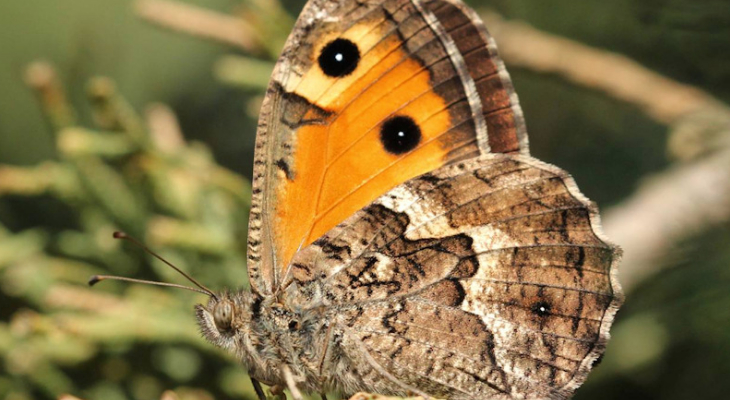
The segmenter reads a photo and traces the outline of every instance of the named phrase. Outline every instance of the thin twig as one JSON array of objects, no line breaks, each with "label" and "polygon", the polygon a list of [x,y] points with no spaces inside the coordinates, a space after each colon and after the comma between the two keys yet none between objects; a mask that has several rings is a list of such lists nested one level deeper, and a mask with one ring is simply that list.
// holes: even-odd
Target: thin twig
[{"label": "thin twig", "polygon": [[211,11],[198,7],[173,1],[163,0],[137,0],[135,4],[135,11],[141,17],[160,26],[195,36],[206,38],[232,45],[253,53],[261,52],[262,46],[255,29],[239,18]]},{"label": "thin twig", "polygon": [[711,227],[730,220],[730,151],[726,150],[715,154],[696,162],[674,167],[648,180],[628,199],[604,213],[604,227],[607,235],[624,248],[624,257],[620,267],[620,279],[627,293],[637,284],[657,271],[666,264],[664,257],[672,254],[676,243],[700,233]]},{"label": "thin twig", "polygon": [[159,149],[166,153],[171,154],[184,148],[185,144],[184,136],[180,127],[177,117],[172,109],[167,105],[160,103],[154,103],[147,107],[145,114],[146,119],[150,132],[153,141]]},{"label": "thin twig", "polygon": [[602,91],[615,98],[638,106],[648,115],[659,122],[672,125],[679,118],[693,112],[711,107],[725,108],[725,105],[706,92],[692,86],[680,83],[659,74],[622,55],[584,45],[575,41],[540,31],[524,23],[504,21],[498,14],[484,12],[482,15],[490,31],[496,37],[500,54],[508,65],[526,68],[534,71],[557,74],[576,84]]},{"label": "thin twig", "polygon": [[28,86],[35,90],[39,98],[42,107],[54,131],[74,125],[76,121],[76,117],[75,112],[67,100],[66,94],[55,69],[52,65],[44,61],[37,61],[32,63],[26,68],[25,75],[25,81]]}]

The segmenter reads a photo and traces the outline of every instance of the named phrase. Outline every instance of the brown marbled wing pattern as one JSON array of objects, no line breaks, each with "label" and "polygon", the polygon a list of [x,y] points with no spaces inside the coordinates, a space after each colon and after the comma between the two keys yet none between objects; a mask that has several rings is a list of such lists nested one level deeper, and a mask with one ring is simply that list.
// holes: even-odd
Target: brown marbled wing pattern
[{"label": "brown marbled wing pattern", "polygon": [[[343,112],[322,105],[319,98],[308,98],[296,92],[310,69],[316,68],[316,50],[322,41],[363,24],[374,26],[383,33],[383,40],[361,50],[363,57],[380,50],[389,38],[398,37],[408,55],[383,74],[376,76],[363,71],[363,79],[369,79],[358,95],[374,107],[392,93],[374,89],[372,84],[399,71],[399,66],[408,59],[417,60],[429,73],[432,90],[444,99],[452,125],[444,130],[439,140],[445,152],[443,158],[431,170],[448,163],[477,156],[488,151],[527,153],[527,137],[521,110],[508,75],[496,52],[496,46],[477,16],[458,0],[384,0],[380,1],[330,0],[311,0],[304,8],[276,66],[262,107],[257,135],[248,247],[248,266],[251,285],[254,291],[263,295],[271,295],[282,284],[281,279],[286,261],[277,260],[276,215],[284,200],[277,198],[277,190],[284,182],[299,179],[308,172],[293,165],[294,154],[319,150],[297,147],[298,133],[302,127],[326,124],[336,120]],[[404,98],[401,106],[394,107],[393,113],[423,97],[423,93],[411,93],[411,98]],[[334,82],[325,84],[331,94],[346,90]],[[402,84],[413,78],[408,75],[399,75]],[[362,198],[362,206],[368,205],[373,198]],[[384,58],[398,49],[391,49],[384,53]],[[427,171],[414,171],[414,176]],[[392,187],[403,182],[392,182]]]},{"label": "brown marbled wing pattern", "polygon": [[[335,328],[349,345],[342,349],[363,371],[364,386],[396,393],[404,387],[416,387],[434,397],[458,399],[566,398],[581,384],[597,358],[602,354],[611,324],[622,297],[615,273],[619,250],[601,237],[596,207],[580,194],[571,178],[561,170],[528,157],[485,155],[434,171],[411,180],[390,191],[302,251],[295,258],[293,276],[296,284],[289,287],[286,298],[298,307],[326,305],[336,311]],[[372,372],[380,369],[390,372],[397,382]]]}]

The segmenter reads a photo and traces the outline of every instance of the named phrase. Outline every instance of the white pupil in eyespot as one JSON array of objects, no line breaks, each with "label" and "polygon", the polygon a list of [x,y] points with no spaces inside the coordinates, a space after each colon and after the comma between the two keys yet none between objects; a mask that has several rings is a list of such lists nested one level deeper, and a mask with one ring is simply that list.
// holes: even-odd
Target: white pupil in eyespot
[{"label": "white pupil in eyespot", "polygon": [[399,131],[397,134],[397,136],[403,138],[401,137],[405,137],[405,133],[403,131]]},{"label": "white pupil in eyespot", "polygon": [[538,309],[542,312],[546,312],[546,308],[543,306],[542,306]]},{"label": "white pupil in eyespot", "polygon": [[337,53],[335,56],[335,60],[339,62],[342,62],[344,58],[344,55],[341,53]]}]

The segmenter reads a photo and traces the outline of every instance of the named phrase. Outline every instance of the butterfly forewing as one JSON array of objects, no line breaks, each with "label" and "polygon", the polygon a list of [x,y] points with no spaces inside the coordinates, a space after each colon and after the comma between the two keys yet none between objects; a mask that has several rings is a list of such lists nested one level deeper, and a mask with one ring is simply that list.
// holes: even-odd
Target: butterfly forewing
[{"label": "butterfly forewing", "polygon": [[488,152],[527,152],[527,142],[522,115],[507,74],[497,55],[492,39],[472,12],[458,2],[440,0],[432,1],[391,0],[362,2],[312,0],[305,7],[277,65],[263,106],[257,141],[254,172],[254,190],[249,237],[249,273],[254,290],[270,294],[279,286],[294,254],[393,187],[414,177],[459,160],[472,158]]}]

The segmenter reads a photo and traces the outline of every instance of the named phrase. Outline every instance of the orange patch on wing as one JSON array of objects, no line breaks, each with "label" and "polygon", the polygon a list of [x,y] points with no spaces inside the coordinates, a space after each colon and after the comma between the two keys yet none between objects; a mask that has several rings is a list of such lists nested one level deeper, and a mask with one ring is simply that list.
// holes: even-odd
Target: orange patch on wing
[{"label": "orange patch on wing", "polygon": [[[396,34],[391,34],[384,40],[374,41],[369,37],[379,33],[378,29],[364,30],[372,47],[362,51],[362,57],[354,75],[338,79],[324,76],[315,62],[312,68],[293,89],[296,94],[333,113],[328,125],[311,125],[301,127],[296,133],[297,139],[292,166],[295,176],[291,182],[282,177],[276,196],[277,215],[274,231],[278,266],[285,269],[298,249],[309,244],[390,189],[414,177],[440,167],[448,151],[437,138],[449,129],[451,122],[447,106],[442,98],[432,91],[429,72],[417,61],[407,56]],[[380,142],[380,127],[385,120],[395,115],[411,117],[421,128],[421,141],[413,151],[399,155],[388,153]]]}]

